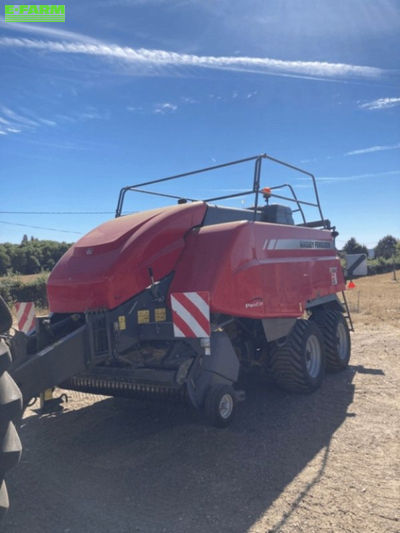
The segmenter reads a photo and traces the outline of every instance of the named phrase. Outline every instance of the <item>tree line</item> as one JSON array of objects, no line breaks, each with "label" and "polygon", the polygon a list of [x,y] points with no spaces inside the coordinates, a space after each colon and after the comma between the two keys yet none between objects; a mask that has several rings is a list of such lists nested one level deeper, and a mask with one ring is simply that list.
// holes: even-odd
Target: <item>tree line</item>
[{"label": "tree line", "polygon": [[[57,262],[68,249],[71,245],[70,243],[47,240],[40,240],[33,237],[29,238],[24,234],[21,244],[4,243],[0,244],[0,275],[15,274],[35,274],[43,271],[46,272],[51,271]],[[381,258],[387,260],[394,258],[400,258],[400,240],[391,235],[387,235],[380,240],[374,250],[376,259]],[[342,251],[350,254],[359,253],[368,253],[368,248],[352,237],[344,246]]]},{"label": "tree line", "polygon": [[[389,259],[400,255],[400,240],[395,238],[391,235],[388,235],[379,240],[379,241],[374,249],[374,257],[378,259],[378,258]],[[353,254],[364,253],[368,255],[368,250],[366,246],[359,243],[357,241],[354,237],[351,237],[344,246],[342,251],[348,254]]]},{"label": "tree line", "polygon": [[47,240],[40,240],[33,237],[29,239],[25,234],[20,244],[4,243],[0,243],[0,275],[15,274],[35,274],[44,271],[51,271],[61,256],[71,247],[70,243]]}]

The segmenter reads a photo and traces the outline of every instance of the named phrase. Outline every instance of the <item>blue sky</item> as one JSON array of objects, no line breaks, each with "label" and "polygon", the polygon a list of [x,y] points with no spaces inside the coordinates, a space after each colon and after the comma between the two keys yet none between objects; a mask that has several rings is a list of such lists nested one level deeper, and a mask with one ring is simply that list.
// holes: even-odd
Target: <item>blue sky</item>
[{"label": "blue sky", "polygon": [[[23,234],[72,242],[113,214],[119,190],[122,186],[264,152],[306,168],[317,176],[324,213],[340,230],[339,247],[352,235],[370,248],[387,233],[400,237],[399,201],[400,197],[400,3],[392,0],[278,0],[221,1],[162,0],[105,0],[66,3],[66,23],[12,24],[0,20],[0,174],[2,197],[0,220],[0,241],[20,242]],[[160,187],[160,191],[203,197],[249,188],[252,168],[247,166]],[[263,187],[290,180],[301,197],[311,199],[309,183],[292,173],[265,164],[262,179]],[[138,210],[160,205],[150,197],[132,194],[127,207]],[[43,212],[74,213],[70,214],[38,214]],[[246,205],[240,198],[233,205]]]}]

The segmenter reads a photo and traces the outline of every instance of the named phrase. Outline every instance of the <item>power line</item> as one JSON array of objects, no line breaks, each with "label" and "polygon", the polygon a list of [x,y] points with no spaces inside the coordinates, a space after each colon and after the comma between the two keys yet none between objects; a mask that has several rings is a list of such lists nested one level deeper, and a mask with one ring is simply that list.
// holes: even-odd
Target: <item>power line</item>
[{"label": "power line", "polygon": [[35,214],[46,215],[81,215],[85,214],[89,215],[110,214],[114,214],[116,211],[98,211],[94,212],[84,211],[75,211],[77,212],[69,211],[60,211],[54,212],[46,211],[48,212],[40,211],[0,211],[0,214],[32,214],[37,215]]},{"label": "power line", "polygon": [[0,224],[4,224],[13,226],[17,226],[24,227],[32,229],[39,229],[53,231],[71,234],[75,234],[82,235],[82,232],[72,231],[63,230],[54,228],[45,227],[39,226],[29,225],[18,223],[8,222],[4,221],[0,221]]}]

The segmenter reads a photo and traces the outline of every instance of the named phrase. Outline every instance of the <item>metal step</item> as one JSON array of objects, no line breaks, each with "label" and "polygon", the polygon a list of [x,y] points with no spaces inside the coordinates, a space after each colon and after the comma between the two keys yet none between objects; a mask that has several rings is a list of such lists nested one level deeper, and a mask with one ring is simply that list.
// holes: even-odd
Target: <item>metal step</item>
[{"label": "metal step", "polygon": [[345,307],[346,312],[347,313],[343,315],[344,317],[347,321],[349,327],[349,331],[354,332],[354,328],[353,323],[351,316],[350,310],[348,304],[345,293],[345,291],[342,291],[342,295],[343,301],[341,302],[344,307]]}]

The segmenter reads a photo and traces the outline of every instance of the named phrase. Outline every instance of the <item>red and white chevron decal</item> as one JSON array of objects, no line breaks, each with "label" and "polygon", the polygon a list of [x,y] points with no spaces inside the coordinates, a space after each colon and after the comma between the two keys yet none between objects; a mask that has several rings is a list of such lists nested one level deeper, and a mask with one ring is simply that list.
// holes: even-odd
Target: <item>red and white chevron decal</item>
[{"label": "red and white chevron decal", "polygon": [[18,329],[23,332],[27,334],[32,333],[35,329],[35,307],[33,302],[16,302],[15,306],[16,310]]},{"label": "red and white chevron decal", "polygon": [[210,336],[210,315],[209,292],[202,291],[196,292],[176,292],[171,294],[171,304],[173,317],[174,337],[184,337],[205,338]]}]

